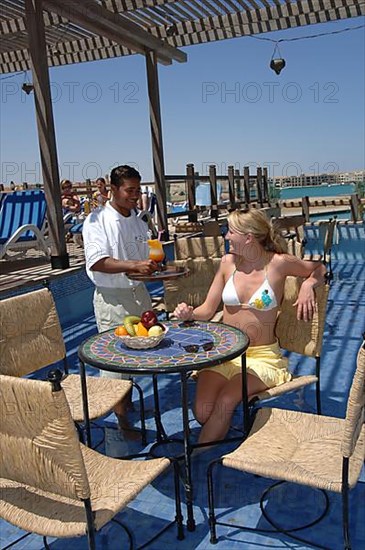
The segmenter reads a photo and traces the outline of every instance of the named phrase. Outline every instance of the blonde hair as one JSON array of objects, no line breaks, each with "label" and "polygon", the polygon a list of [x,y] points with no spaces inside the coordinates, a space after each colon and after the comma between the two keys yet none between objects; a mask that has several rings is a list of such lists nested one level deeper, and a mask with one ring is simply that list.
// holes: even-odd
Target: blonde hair
[{"label": "blonde hair", "polygon": [[252,209],[246,212],[238,210],[233,211],[228,217],[228,225],[237,232],[243,234],[252,234],[258,243],[262,246],[264,250],[281,254],[287,251],[286,243],[277,230],[271,223],[263,212],[255,209]]}]

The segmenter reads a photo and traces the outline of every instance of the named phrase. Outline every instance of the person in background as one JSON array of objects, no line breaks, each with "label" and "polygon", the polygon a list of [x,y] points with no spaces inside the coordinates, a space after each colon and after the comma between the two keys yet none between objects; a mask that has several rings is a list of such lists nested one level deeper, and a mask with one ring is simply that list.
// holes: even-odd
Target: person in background
[{"label": "person in background", "polygon": [[96,208],[100,206],[105,206],[106,202],[110,199],[110,195],[107,189],[105,180],[103,177],[99,177],[96,181],[96,183],[97,191],[94,192],[92,196],[92,208]]},{"label": "person in background", "polygon": [[[322,263],[303,260],[285,253],[285,244],[263,212],[252,210],[246,213],[236,210],[228,216],[228,231],[225,238],[229,241],[229,253],[222,258],[220,267],[208,292],[205,302],[195,309],[185,303],[179,303],[174,312],[178,319],[204,321],[210,320],[223,300],[223,323],[239,328],[249,336],[250,345],[246,353],[247,363],[247,384],[249,397],[268,388],[279,385],[291,379],[291,375],[288,370],[288,360],[282,356],[274,331],[277,315],[283,296],[285,280],[287,276],[299,276],[304,278],[296,303],[298,319],[310,320],[316,308],[314,288],[324,282],[326,269]],[[223,439],[228,431],[234,410],[242,399],[241,366],[240,357],[220,365],[199,371],[195,403],[195,418],[203,425],[198,442],[203,443]]]},{"label": "person in background", "polygon": [[[141,177],[138,171],[127,165],[122,165],[113,169],[110,176],[111,200],[106,203],[104,208],[97,208],[86,218],[83,227],[83,235],[87,274],[95,286],[93,305],[98,331],[101,332],[121,324],[126,315],[139,315],[144,311],[152,309],[151,298],[144,283],[133,281],[127,277],[129,273],[150,274],[158,268],[158,263],[148,259],[147,225],[142,219],[138,218],[135,210],[141,193]],[[130,398],[120,402],[114,410],[122,429],[129,428],[125,412],[130,404]],[[102,375],[123,379],[123,374],[102,372]]]},{"label": "person in background", "polygon": [[70,213],[77,214],[81,212],[81,205],[80,200],[77,194],[72,191],[72,181],[65,179],[61,181],[61,188],[62,192],[61,197],[63,213],[64,215]]}]

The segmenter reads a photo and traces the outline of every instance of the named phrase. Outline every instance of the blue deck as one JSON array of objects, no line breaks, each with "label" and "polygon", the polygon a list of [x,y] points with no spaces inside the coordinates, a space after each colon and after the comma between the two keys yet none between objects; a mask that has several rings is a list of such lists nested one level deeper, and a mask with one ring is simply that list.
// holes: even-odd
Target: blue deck
[{"label": "blue deck", "polygon": [[[334,278],[330,292],[322,358],[322,392],[323,414],[343,417],[357,352],[365,326],[365,282],[363,234],[352,234],[353,251],[339,250],[333,262]],[[253,527],[268,527],[261,515],[258,502],[263,489],[270,484],[270,480],[241,474],[229,469],[224,469],[224,477],[218,476],[217,493],[217,512],[220,519],[233,523],[231,528],[218,526],[219,543],[215,546],[217,550],[282,548],[309,549],[312,545],[298,543],[281,534],[254,533],[235,529],[235,524],[243,524]],[[174,517],[172,473],[168,472],[147,489],[117,517],[133,529],[139,547]],[[76,355],[78,344],[96,330],[91,308],[91,288],[86,278],[70,276],[67,284],[70,300],[65,299],[64,288],[52,288],[63,323],[64,334],[71,363],[77,369]],[[193,459],[193,475],[195,494],[195,517],[197,524],[195,532],[187,533],[184,541],[176,541],[174,526],[148,547],[154,550],[169,549],[199,549],[214,548],[209,542],[207,514],[206,469],[209,462],[235,447],[227,444],[213,449]],[[287,527],[315,517],[321,505],[321,498],[315,493],[296,485],[290,485],[270,497],[266,504],[269,513]],[[300,534],[306,539],[332,550],[342,549],[341,510],[341,496],[330,492],[330,510],[323,522]],[[178,377],[172,375],[159,378],[159,384],[164,423],[168,433],[181,437],[180,388]],[[364,506],[365,498],[365,471],[351,494],[350,503],[350,518],[352,545],[353,550],[365,548]],[[277,406],[310,411],[314,410],[315,396],[314,387],[310,387],[299,393],[288,395],[277,400]],[[110,524],[97,535],[98,548],[114,550],[128,547],[124,533],[116,525]],[[154,429],[151,379],[143,377],[142,384],[146,398],[148,441],[153,442]],[[62,539],[50,541],[53,550],[86,549],[85,537],[81,539]],[[19,536],[19,530],[4,522],[0,522],[0,548]],[[311,370],[312,361],[291,353],[290,364],[295,372],[302,374]],[[14,548],[37,550],[43,548],[41,537],[32,535]],[[199,430],[196,423],[192,422],[192,438],[196,438]],[[130,444],[129,451],[141,450],[140,443]],[[189,382],[191,401],[194,395],[194,382]],[[131,416],[138,425],[138,410]],[[107,420],[108,424],[114,424],[114,418],[112,414]],[[240,424],[240,415],[236,414],[235,423]]]}]

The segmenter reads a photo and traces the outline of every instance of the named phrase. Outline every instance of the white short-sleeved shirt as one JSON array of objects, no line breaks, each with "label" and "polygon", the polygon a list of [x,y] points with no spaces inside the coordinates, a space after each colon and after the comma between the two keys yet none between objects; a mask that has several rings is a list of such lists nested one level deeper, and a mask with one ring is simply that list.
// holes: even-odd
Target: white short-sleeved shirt
[{"label": "white short-sleeved shirt", "polygon": [[110,257],[119,260],[144,260],[148,258],[147,234],[148,228],[146,223],[136,216],[135,212],[131,211],[129,217],[123,216],[112,207],[110,203],[106,203],[105,207],[95,209],[86,219],[83,225],[83,235],[87,274],[96,287],[109,288],[127,288],[139,284],[133,282],[123,273],[112,274],[95,271],[91,271],[91,267],[102,258]]}]

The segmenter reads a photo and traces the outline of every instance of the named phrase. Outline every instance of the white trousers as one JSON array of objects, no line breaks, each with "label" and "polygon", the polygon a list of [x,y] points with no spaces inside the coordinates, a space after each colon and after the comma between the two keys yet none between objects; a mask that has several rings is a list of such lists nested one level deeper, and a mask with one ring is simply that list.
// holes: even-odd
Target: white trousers
[{"label": "white trousers", "polygon": [[[98,332],[102,332],[119,325],[123,324],[123,320],[126,315],[141,315],[144,311],[152,309],[152,304],[150,296],[144,284],[141,283],[134,287],[126,288],[95,288],[93,303]],[[130,378],[128,375],[106,371],[101,371],[99,375],[111,378],[126,379]]]}]

